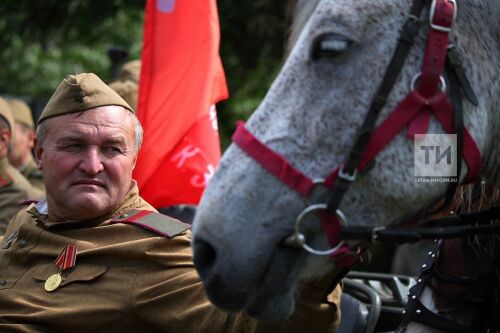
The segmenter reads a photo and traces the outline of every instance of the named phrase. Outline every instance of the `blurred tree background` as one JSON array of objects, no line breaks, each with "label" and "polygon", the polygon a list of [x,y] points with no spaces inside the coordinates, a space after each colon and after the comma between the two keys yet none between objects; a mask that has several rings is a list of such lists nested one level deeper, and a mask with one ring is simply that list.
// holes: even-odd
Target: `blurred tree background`
[{"label": "blurred tree background", "polygon": [[[130,59],[140,58],[145,0],[36,0],[1,0],[0,5],[0,64],[0,95],[20,96],[29,100],[35,108],[41,109],[64,76],[68,74],[82,72],[96,72],[104,81],[111,78],[111,62],[107,52],[111,48],[127,50]],[[229,100],[218,105],[219,122],[223,147],[227,146],[236,119],[245,119],[259,104],[282,64],[284,46],[286,1],[252,0],[218,0],[221,29],[221,55],[225,69],[231,96]]]}]

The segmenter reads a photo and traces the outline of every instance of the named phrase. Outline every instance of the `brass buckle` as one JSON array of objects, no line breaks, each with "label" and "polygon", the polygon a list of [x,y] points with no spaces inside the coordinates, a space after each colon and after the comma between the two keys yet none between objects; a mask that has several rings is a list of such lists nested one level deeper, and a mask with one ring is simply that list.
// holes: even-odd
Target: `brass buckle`
[{"label": "brass buckle", "polygon": [[431,29],[432,28],[435,30],[448,33],[451,31],[451,27],[456,19],[457,15],[457,5],[456,0],[446,0],[454,5],[454,10],[453,19],[450,27],[443,26],[439,25],[433,23],[436,9],[436,6],[437,0],[433,0],[431,4],[430,11],[430,17],[429,17]]}]

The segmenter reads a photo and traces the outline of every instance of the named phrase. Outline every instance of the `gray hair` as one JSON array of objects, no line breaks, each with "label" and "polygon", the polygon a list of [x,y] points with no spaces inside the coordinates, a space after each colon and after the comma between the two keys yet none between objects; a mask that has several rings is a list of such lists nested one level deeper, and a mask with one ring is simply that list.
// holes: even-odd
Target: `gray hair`
[{"label": "gray hair", "polygon": [[[136,153],[139,151],[142,144],[143,138],[143,129],[139,120],[135,114],[130,113],[134,120],[134,149]],[[48,128],[47,121],[43,121],[39,123],[36,129],[36,135],[39,145],[43,146],[43,143],[47,136],[48,132]]]}]

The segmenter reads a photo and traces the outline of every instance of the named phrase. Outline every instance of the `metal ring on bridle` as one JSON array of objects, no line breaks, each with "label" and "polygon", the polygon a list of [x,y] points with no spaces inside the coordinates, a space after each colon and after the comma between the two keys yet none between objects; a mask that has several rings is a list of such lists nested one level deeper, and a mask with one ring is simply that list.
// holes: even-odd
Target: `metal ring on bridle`
[{"label": "metal ring on bridle", "polygon": [[[346,245],[344,241],[342,241],[334,247],[330,249],[326,250],[317,250],[311,247],[306,243],[306,239],[304,235],[300,231],[300,226],[303,221],[308,214],[318,211],[327,209],[327,204],[314,204],[305,208],[298,216],[295,224],[294,233],[285,240],[285,245],[297,247],[301,247],[309,253],[322,256],[326,255],[330,255],[339,250],[342,246]],[[347,221],[345,216],[341,210],[337,209],[336,211],[336,215],[341,225],[345,226],[347,225]]]},{"label": "metal ring on bridle", "polygon": [[[415,86],[417,82],[420,78],[422,74],[420,71],[419,73],[415,74],[411,81],[410,88],[411,90],[415,90]],[[444,92],[446,91],[447,87],[446,81],[442,75],[440,75],[440,90]]]}]

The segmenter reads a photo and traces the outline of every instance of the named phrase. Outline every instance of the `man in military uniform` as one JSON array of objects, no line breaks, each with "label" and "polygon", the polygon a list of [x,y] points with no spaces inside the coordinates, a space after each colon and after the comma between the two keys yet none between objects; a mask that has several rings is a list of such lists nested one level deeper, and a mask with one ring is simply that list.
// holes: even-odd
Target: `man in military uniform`
[{"label": "man in military uniform", "polygon": [[124,64],[118,75],[118,77],[110,82],[109,86],[121,96],[135,111],[137,110],[138,100],[138,95],[140,72],[141,64],[140,60],[133,60]]},{"label": "man in military uniform", "polygon": [[65,77],[40,116],[35,145],[35,156],[43,173],[47,199],[30,205],[14,217],[0,246],[0,332],[180,332],[222,333],[227,332],[333,332],[338,324],[339,288],[329,294],[328,281],[301,287],[296,312],[289,321],[274,323],[255,321],[241,313],[227,314],[213,307],[206,298],[203,287],[193,266],[188,225],[159,213],[139,196],[137,186],[131,177],[142,138],[142,129],[130,106],[93,73]]},{"label": "man in military uniform", "polygon": [[15,121],[15,130],[16,134],[12,142],[12,147],[9,153],[9,162],[23,174],[30,182],[34,186],[44,191],[44,187],[41,172],[38,168],[33,158],[32,152],[35,135],[34,123],[31,110],[27,103],[19,99],[5,99],[11,110]]},{"label": "man in military uniform", "polygon": [[14,121],[9,107],[3,98],[0,98],[0,239],[4,233],[10,219],[21,209],[20,202],[30,199],[37,199],[43,196],[43,192],[32,187],[30,183],[14,168],[10,165],[7,157],[11,144],[12,139],[14,135]]}]

